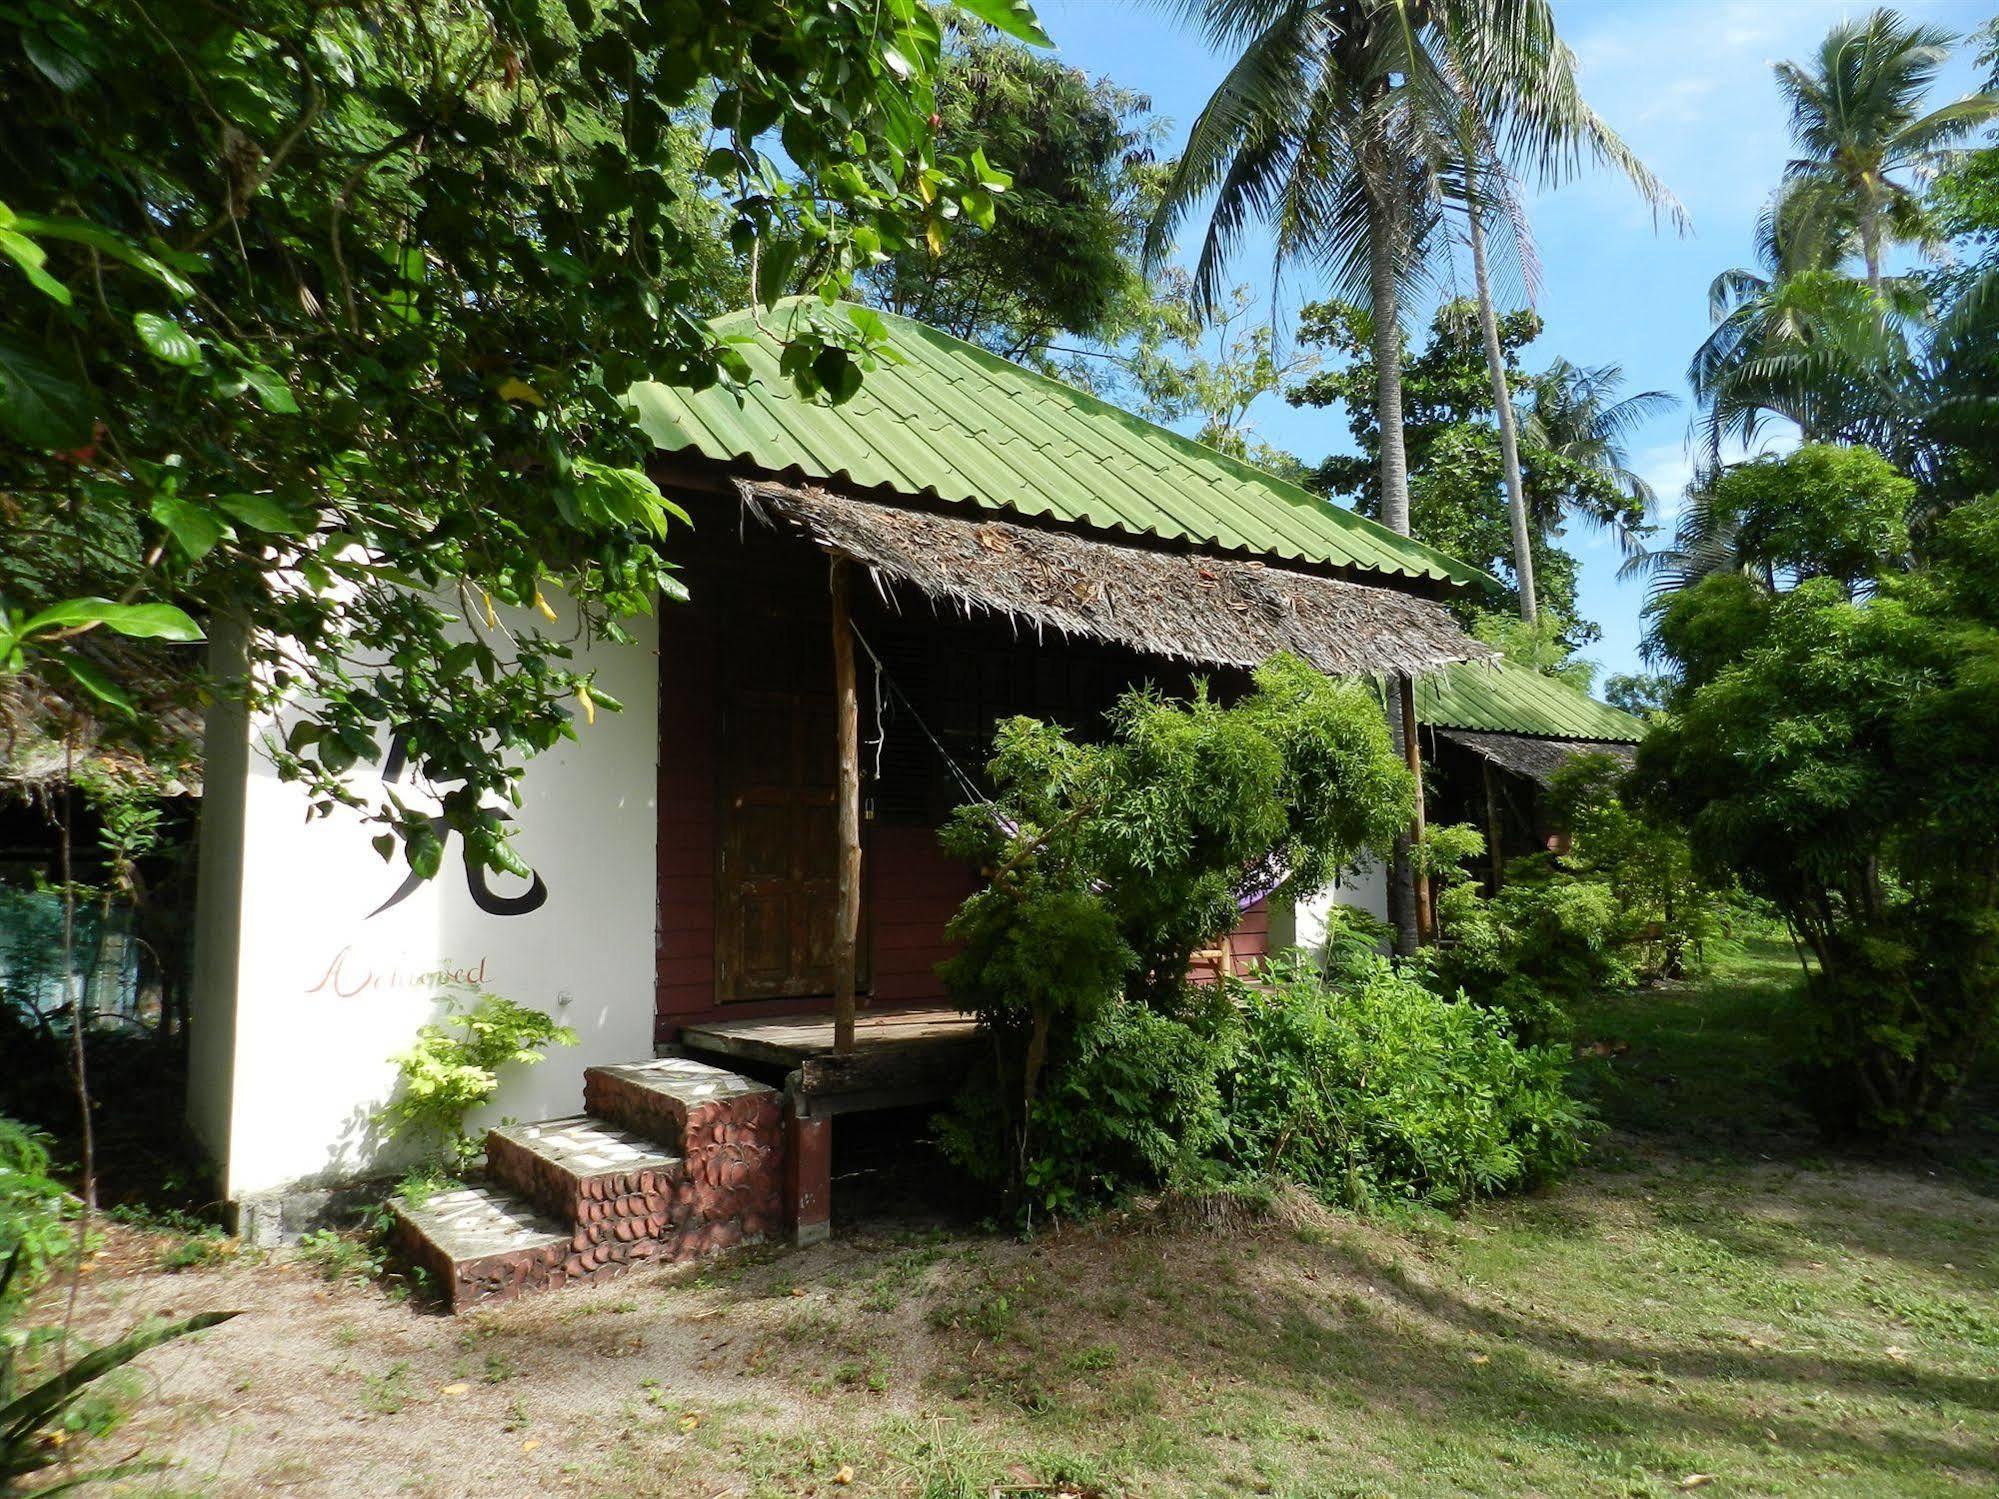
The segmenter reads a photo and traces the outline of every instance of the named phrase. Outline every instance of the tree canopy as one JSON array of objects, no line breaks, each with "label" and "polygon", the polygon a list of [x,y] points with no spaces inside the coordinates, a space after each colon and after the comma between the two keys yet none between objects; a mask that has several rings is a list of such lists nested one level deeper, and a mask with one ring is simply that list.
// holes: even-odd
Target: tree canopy
[{"label": "tree canopy", "polygon": [[[650,481],[623,391],[645,377],[699,386],[743,377],[747,363],[705,326],[730,264],[765,299],[799,280],[831,300],[876,256],[944,247],[957,220],[988,221],[1007,179],[965,135],[941,149],[932,122],[942,23],[921,0],[666,0],[639,8],[584,0],[391,0],[361,8],[288,0],[83,0],[10,7],[20,43],[0,54],[0,92],[9,102],[0,244],[12,283],[0,305],[0,497],[9,539],[0,562],[0,670],[32,672],[110,720],[128,705],[81,645],[100,630],[187,642],[225,623],[248,641],[250,696],[287,695],[303,712],[278,759],[324,811],[346,802],[377,822],[420,874],[436,870],[443,848],[432,814],[353,789],[347,772],[399,745],[472,860],[516,869],[494,801],[512,795],[522,761],[611,707],[572,652],[677,591],[663,544],[681,518]],[[852,395],[872,357],[867,326],[828,311],[787,321],[785,371],[804,391],[834,401]],[[1018,37],[1046,42],[1021,0],[968,0],[967,9]]]}]

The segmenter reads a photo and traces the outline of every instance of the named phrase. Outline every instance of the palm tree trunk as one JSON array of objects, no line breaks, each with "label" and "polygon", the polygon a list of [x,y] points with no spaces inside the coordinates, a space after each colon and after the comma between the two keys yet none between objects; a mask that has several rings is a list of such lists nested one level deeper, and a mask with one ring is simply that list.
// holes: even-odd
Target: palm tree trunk
[{"label": "palm tree trunk", "polygon": [[[1396,202],[1387,194],[1369,193],[1368,225],[1373,353],[1376,373],[1376,415],[1379,434],[1378,469],[1382,522],[1399,535],[1410,535],[1410,504],[1403,416],[1398,288],[1402,236]],[[1390,873],[1389,912],[1394,927],[1396,952],[1414,954],[1420,945],[1419,903],[1422,898],[1412,855],[1413,829],[1397,836]],[[1391,682],[1388,709],[1391,734],[1398,751],[1408,756],[1412,748],[1404,727],[1413,717],[1413,683],[1405,676]],[[1422,825],[1420,776],[1415,829]]]},{"label": "palm tree trunk", "polygon": [[1381,520],[1399,535],[1410,535],[1410,507],[1406,451],[1403,427],[1401,353],[1397,277],[1401,245],[1394,204],[1370,193],[1368,237],[1379,450],[1378,454]]},{"label": "palm tree trunk", "polygon": [[1467,213],[1480,323],[1495,405],[1507,497],[1520,616],[1528,624],[1536,623],[1538,608],[1529,523],[1519,458],[1517,427],[1509,391],[1488,274],[1481,209],[1476,200],[1476,181],[1472,169],[1467,168]]}]

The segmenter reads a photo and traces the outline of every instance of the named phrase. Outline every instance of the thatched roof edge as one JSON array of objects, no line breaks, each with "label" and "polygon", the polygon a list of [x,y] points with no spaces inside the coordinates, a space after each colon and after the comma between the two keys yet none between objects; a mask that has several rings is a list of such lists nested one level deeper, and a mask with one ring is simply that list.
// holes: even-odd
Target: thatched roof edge
[{"label": "thatched roof edge", "polygon": [[1255,667],[1282,650],[1333,676],[1419,675],[1459,662],[1492,659],[1492,651],[1463,633],[1442,606],[1400,590],[1357,583],[1259,561],[1135,547],[1069,530],[889,506],[812,486],[738,478],[735,487],[751,512],[797,524],[820,546],[870,568],[878,580],[898,581],[969,612],[994,612],[1066,636],[1108,642],[1149,654],[1209,665]]}]

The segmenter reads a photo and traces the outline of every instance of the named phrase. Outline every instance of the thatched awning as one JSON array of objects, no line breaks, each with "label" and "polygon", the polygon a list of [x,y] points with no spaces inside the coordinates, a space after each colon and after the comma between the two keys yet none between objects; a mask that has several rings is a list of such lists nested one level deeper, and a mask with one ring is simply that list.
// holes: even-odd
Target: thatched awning
[{"label": "thatched awning", "polygon": [[1252,561],[1121,545],[1068,531],[877,504],[806,486],[738,479],[737,490],[751,509],[798,524],[823,548],[964,610],[997,612],[1067,636],[1114,643],[1140,652],[1210,665],[1257,667],[1279,651],[1294,654],[1331,676],[1417,675],[1455,662],[1490,659],[1492,652],[1462,632],[1442,606],[1404,593]]},{"label": "thatched awning", "polygon": [[1507,771],[1545,785],[1551,784],[1556,774],[1581,754],[1606,754],[1628,765],[1635,757],[1635,745],[1623,742],[1575,740],[1439,728],[1435,730],[1439,737],[1467,749]]}]

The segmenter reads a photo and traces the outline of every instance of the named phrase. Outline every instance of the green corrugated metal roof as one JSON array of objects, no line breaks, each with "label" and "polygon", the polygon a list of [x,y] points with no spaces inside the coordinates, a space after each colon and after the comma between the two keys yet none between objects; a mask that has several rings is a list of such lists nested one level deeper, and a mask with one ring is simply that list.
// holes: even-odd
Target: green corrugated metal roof
[{"label": "green corrugated metal roof", "polygon": [[1501,663],[1462,663],[1417,678],[1416,708],[1419,721],[1430,726],[1578,740],[1637,742],[1645,732],[1640,720],[1532,669]]},{"label": "green corrugated metal roof", "polygon": [[[778,368],[779,344],[744,311],[715,320],[716,331],[739,337],[754,374],[742,397],[720,385],[698,392],[646,382],[630,392],[641,426],[664,451],[695,450],[712,460],[747,462],[762,470],[983,506],[1108,531],[1181,539],[1248,553],[1463,584],[1491,583],[1480,571],[1244,463],[932,328],[891,314],[880,314],[900,363],[885,362],[865,376],[859,395],[839,407],[802,400]],[[801,299],[779,304],[764,320],[775,325],[821,303]]]}]

